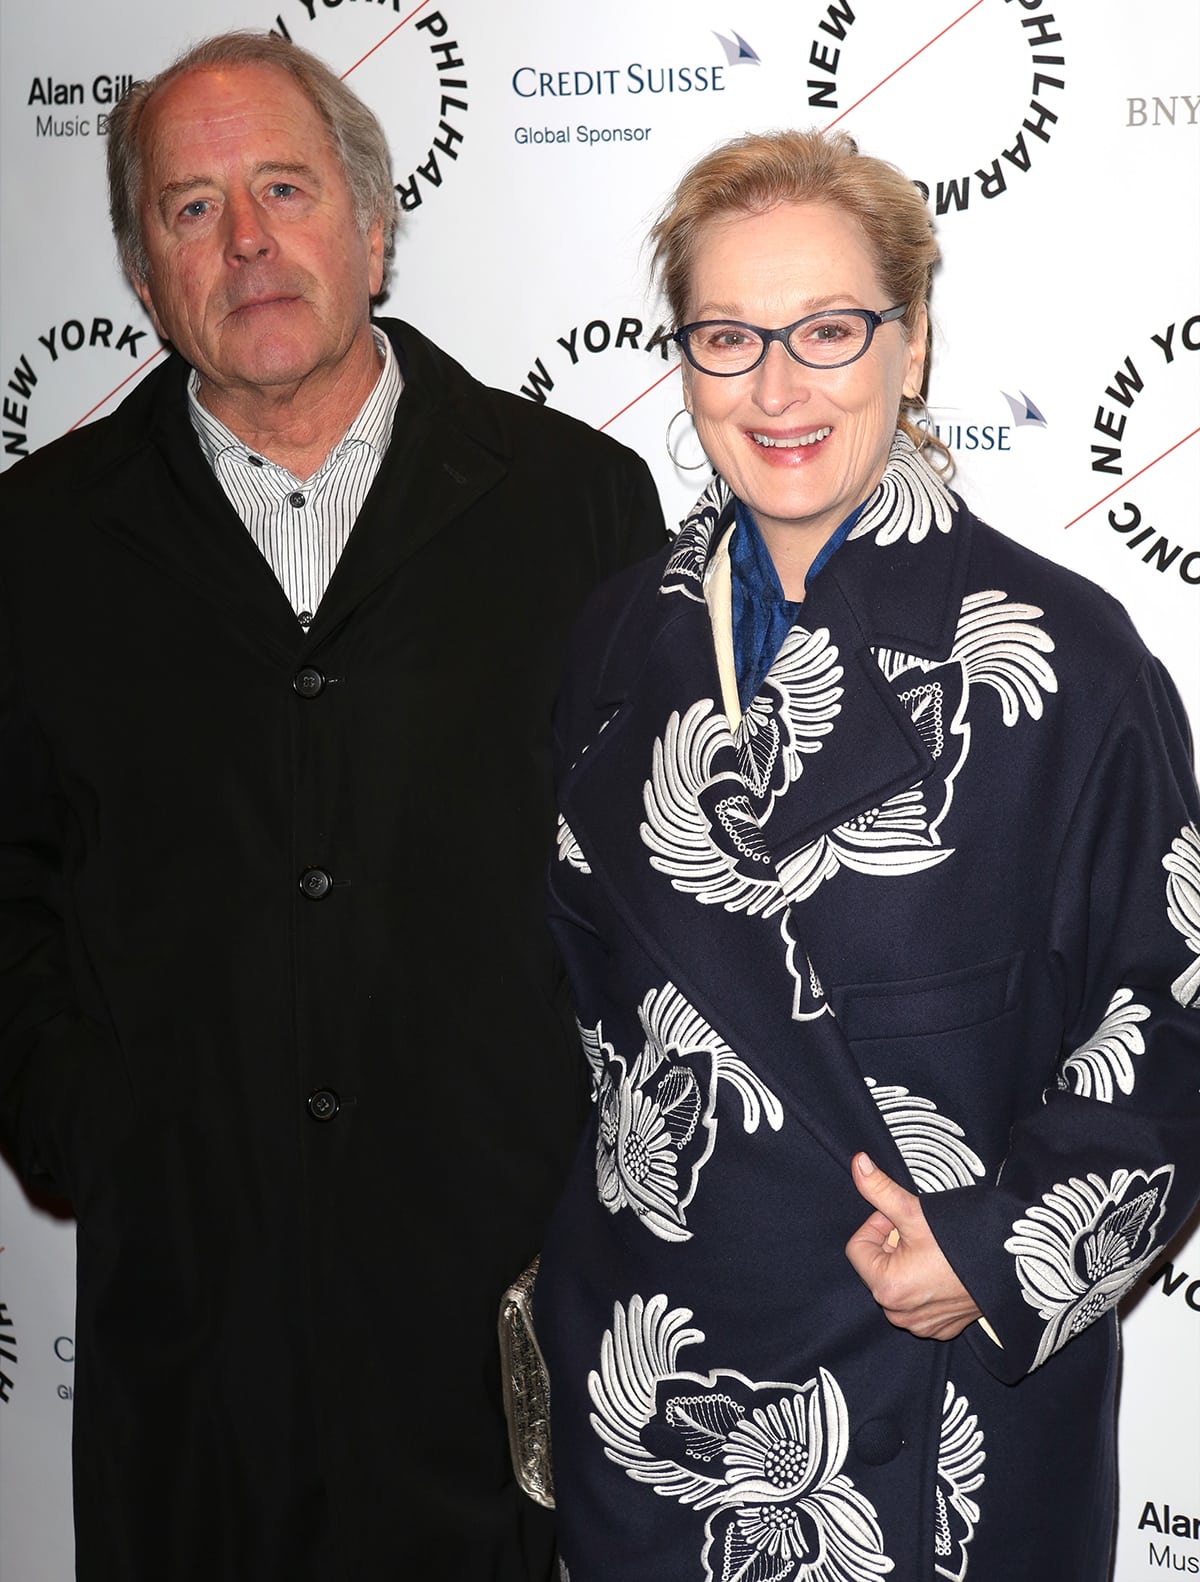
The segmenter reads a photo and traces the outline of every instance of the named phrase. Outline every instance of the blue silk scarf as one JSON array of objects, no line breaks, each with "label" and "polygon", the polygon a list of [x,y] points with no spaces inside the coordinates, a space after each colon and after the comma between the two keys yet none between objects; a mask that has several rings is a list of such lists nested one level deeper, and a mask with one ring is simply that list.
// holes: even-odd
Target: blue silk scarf
[{"label": "blue silk scarf", "polygon": [[[743,710],[749,707],[803,604],[786,598],[767,547],[751,511],[740,499],[735,501],[737,527],[730,549],[732,601],[732,636],[739,701]],[[849,535],[865,506],[865,500],[841,522],[820,550],[805,576],[806,589]]]}]

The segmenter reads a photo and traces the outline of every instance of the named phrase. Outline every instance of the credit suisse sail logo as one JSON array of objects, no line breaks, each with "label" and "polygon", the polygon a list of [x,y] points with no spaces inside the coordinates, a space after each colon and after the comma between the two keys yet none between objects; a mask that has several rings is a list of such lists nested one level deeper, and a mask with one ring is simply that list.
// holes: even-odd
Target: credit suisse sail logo
[{"label": "credit suisse sail logo", "polygon": [[931,433],[952,452],[963,452],[1002,455],[1012,451],[1015,431],[1023,428],[1046,429],[1049,422],[1028,394],[1022,391],[1015,395],[1000,390],[985,412],[965,412],[957,408],[931,404],[927,415],[919,421],[919,426]]}]

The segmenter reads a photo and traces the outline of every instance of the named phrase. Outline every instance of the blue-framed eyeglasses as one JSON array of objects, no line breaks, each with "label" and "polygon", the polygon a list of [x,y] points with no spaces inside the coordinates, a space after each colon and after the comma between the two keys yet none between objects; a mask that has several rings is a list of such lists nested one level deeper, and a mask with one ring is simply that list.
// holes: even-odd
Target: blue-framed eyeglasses
[{"label": "blue-framed eyeglasses", "polygon": [[719,377],[731,377],[752,371],[762,362],[772,341],[780,341],[792,358],[806,366],[818,369],[840,368],[855,361],[867,352],[877,327],[901,318],[909,304],[901,304],[881,312],[852,308],[813,313],[784,328],[771,329],[730,320],[700,321],[682,326],[671,334],[693,367],[702,372]]}]

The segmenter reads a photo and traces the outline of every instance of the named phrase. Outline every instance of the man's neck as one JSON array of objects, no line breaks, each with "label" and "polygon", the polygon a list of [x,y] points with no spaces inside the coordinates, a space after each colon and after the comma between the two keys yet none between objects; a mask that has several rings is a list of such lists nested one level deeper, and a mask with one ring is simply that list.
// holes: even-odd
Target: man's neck
[{"label": "man's neck", "polygon": [[322,370],[293,385],[236,389],[218,387],[201,378],[196,396],[200,403],[255,453],[283,467],[302,481],[317,471],[363,407],[380,376],[381,360],[371,331],[352,347],[331,377]]}]

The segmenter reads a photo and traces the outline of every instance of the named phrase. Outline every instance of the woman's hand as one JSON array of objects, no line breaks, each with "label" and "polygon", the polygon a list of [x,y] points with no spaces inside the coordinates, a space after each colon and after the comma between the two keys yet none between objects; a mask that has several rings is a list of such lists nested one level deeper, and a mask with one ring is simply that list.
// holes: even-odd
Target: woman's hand
[{"label": "woman's hand", "polygon": [[875,1166],[866,1154],[859,1153],[852,1160],[852,1175],[858,1191],[875,1210],[846,1244],[845,1254],[890,1323],[922,1338],[951,1340],[982,1314],[941,1251],[927,1223],[919,1198],[898,1185]]}]

